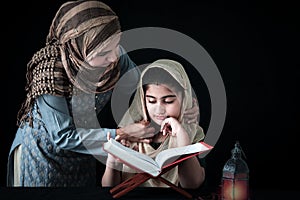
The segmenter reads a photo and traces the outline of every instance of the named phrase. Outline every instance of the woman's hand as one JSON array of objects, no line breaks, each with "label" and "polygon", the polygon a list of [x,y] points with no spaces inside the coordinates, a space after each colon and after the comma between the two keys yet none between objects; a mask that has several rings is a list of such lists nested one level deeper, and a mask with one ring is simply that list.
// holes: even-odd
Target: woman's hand
[{"label": "woman's hand", "polygon": [[[147,143],[151,142],[151,138],[153,137],[155,132],[155,128],[149,126],[149,123],[141,122],[137,123],[134,123],[117,129],[116,133],[117,135],[115,139],[119,141],[124,141],[125,140],[132,142],[147,142]],[[125,142],[123,145],[126,144]]]},{"label": "woman's hand", "polygon": [[193,107],[189,109],[186,109],[184,113],[184,117],[187,122],[187,123],[191,124],[189,123],[198,123],[200,115],[199,107],[197,101],[197,99],[195,98],[193,98]]}]

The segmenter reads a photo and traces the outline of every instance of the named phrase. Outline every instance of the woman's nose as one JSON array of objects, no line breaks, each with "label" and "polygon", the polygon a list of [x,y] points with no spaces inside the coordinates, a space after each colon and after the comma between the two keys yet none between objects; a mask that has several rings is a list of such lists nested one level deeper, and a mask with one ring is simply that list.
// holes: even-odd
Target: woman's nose
[{"label": "woman's nose", "polygon": [[107,60],[110,62],[115,62],[117,60],[118,56],[117,51],[115,50],[113,51],[108,55]]}]

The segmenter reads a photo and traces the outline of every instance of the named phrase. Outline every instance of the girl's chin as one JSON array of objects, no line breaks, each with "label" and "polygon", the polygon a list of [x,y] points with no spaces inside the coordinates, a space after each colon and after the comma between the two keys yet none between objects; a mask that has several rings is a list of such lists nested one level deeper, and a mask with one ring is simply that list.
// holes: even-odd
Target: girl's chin
[{"label": "girl's chin", "polygon": [[163,121],[164,120],[158,120],[157,119],[153,120],[153,121],[156,126],[161,126],[161,125]]},{"label": "girl's chin", "polygon": [[162,121],[151,120],[151,122],[150,126],[152,126],[157,130],[159,131],[162,123]]}]

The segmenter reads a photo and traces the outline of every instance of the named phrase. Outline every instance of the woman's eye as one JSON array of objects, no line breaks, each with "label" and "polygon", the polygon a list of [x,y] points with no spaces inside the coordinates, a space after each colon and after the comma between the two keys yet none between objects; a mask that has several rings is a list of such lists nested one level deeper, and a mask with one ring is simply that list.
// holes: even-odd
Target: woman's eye
[{"label": "woman's eye", "polygon": [[106,52],[100,52],[95,55],[97,56],[104,56],[108,53]]}]

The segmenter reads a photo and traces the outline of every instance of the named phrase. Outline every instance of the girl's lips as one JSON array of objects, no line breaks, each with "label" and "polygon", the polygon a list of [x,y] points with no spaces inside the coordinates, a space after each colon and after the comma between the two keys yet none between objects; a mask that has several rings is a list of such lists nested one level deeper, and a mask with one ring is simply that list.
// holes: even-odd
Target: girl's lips
[{"label": "girl's lips", "polygon": [[155,118],[159,120],[163,120],[167,118],[164,116],[155,116]]}]

